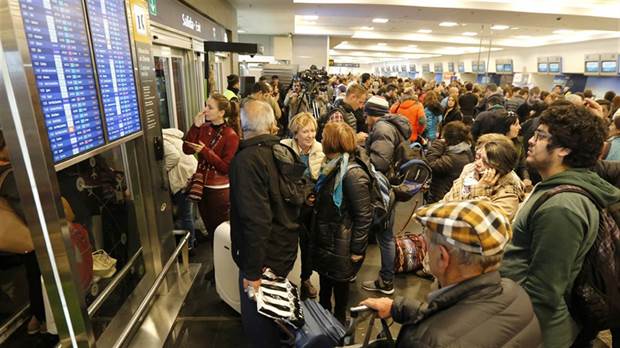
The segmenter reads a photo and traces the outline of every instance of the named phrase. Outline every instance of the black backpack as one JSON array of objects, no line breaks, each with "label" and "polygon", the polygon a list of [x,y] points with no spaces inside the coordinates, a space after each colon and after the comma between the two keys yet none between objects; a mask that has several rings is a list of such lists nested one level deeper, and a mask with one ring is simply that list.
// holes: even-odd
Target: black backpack
[{"label": "black backpack", "polygon": [[598,231],[595,241],[586,255],[581,269],[574,282],[570,298],[567,302],[571,315],[585,327],[589,332],[596,332],[612,328],[620,328],[620,229],[618,223],[620,219],[620,202],[612,204],[608,207],[603,207],[583,188],[572,185],[559,185],[543,194],[533,205],[530,212],[529,217],[551,197],[561,192],[572,192],[584,195],[594,203],[600,212],[600,218]]},{"label": "black backpack", "polygon": [[280,193],[284,201],[294,206],[301,207],[309,193],[309,185],[304,175],[306,168],[305,164],[303,163],[293,149],[283,144],[279,143],[272,146],[272,151],[278,172],[279,176],[279,185]]},{"label": "black backpack", "polygon": [[384,226],[388,221],[395,203],[395,193],[386,177],[380,172],[374,169],[372,165],[356,157],[355,162],[348,167],[350,168],[360,167],[367,173],[370,179],[370,195],[373,214],[372,226]]},{"label": "black backpack", "polygon": [[391,185],[398,186],[402,185],[406,179],[412,176],[409,172],[410,167],[404,166],[412,160],[424,160],[423,148],[415,146],[409,142],[394,125],[389,122],[386,122],[389,124],[395,129],[399,137],[398,144],[395,145],[392,161],[386,175]]}]

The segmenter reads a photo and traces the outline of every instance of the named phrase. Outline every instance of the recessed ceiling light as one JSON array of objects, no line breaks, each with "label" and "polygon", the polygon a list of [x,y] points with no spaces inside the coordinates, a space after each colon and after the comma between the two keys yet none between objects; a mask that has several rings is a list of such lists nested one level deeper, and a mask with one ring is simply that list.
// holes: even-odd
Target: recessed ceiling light
[{"label": "recessed ceiling light", "polygon": [[424,34],[432,33],[432,30],[428,29],[422,29],[418,30],[418,33],[426,33]]},{"label": "recessed ceiling light", "polygon": [[374,23],[387,23],[389,20],[390,19],[382,18],[375,18],[371,21]]},{"label": "recessed ceiling light", "polygon": [[509,29],[513,30],[518,30],[521,28],[517,27],[513,27]]},{"label": "recessed ceiling light", "polygon": [[566,34],[573,33],[573,30],[561,29],[553,31],[553,34]]},{"label": "recessed ceiling light", "polygon": [[385,46],[388,44],[384,43],[377,43],[378,46]]},{"label": "recessed ceiling light", "polygon": [[462,35],[467,36],[475,36],[478,34],[475,32],[465,32],[463,33],[462,34]]},{"label": "recessed ceiling light", "polygon": [[458,23],[454,22],[442,22],[438,25],[444,27],[453,27],[458,25]]},{"label": "recessed ceiling light", "polygon": [[360,27],[360,30],[366,31],[370,31],[374,30],[374,28],[369,26],[364,26]]},{"label": "recessed ceiling light", "polygon": [[243,29],[238,29],[237,32],[240,33],[245,33],[247,32]]},{"label": "recessed ceiling light", "polygon": [[408,45],[407,47],[411,48],[415,48],[419,46],[415,45]]},{"label": "recessed ceiling light", "polygon": [[304,20],[312,21],[317,20],[318,20],[319,17],[316,15],[306,15],[302,16]]},{"label": "recessed ceiling light", "polygon": [[494,25],[489,29],[494,30],[505,30],[511,28],[507,25]]}]

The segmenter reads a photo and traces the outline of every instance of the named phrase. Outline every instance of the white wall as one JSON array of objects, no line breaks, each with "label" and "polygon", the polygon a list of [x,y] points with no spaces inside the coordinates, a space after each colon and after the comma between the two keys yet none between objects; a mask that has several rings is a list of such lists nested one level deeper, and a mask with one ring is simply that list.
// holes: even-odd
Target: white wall
[{"label": "white wall", "polygon": [[[537,57],[561,56],[563,60],[563,73],[584,73],[584,55],[588,54],[609,53],[620,53],[620,39],[605,39],[578,43],[546,46],[529,48],[509,49],[491,52],[489,61],[488,56],[488,52],[481,53],[480,60],[486,61],[487,69],[488,72],[495,72],[495,59],[513,59],[514,72],[537,72]],[[410,60],[409,62],[417,65],[419,70],[421,70],[421,64],[429,63],[432,71],[434,62],[440,62],[444,63],[444,71],[447,66],[447,62],[452,61],[456,62],[465,61],[465,72],[471,72],[471,62],[478,60],[478,54],[467,54],[469,55],[449,56],[445,56],[429,59],[424,59]]]},{"label": "white wall", "polygon": [[293,38],[293,55],[292,64],[298,64],[300,71],[308,68],[312,65],[316,65],[319,69],[323,67],[328,67],[328,49],[329,41],[327,36],[315,36],[295,35]]}]

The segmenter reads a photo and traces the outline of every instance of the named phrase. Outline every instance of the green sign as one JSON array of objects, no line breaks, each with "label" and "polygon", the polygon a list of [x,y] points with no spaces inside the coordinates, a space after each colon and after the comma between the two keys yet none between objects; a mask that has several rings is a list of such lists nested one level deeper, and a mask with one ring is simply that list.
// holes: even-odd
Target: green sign
[{"label": "green sign", "polygon": [[150,15],[155,16],[157,16],[158,13],[157,8],[157,0],[148,0],[149,10]]}]

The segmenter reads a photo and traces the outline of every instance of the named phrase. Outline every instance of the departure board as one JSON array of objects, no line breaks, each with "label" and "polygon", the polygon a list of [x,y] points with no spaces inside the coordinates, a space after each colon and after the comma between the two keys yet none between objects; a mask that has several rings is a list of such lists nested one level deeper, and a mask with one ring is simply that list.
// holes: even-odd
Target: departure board
[{"label": "departure board", "polygon": [[97,75],[98,75],[109,141],[113,141],[141,130],[141,125],[133,69],[124,0],[87,0],[87,8],[95,57]]},{"label": "departure board", "polygon": [[93,69],[90,56],[81,1],[77,0],[20,0],[20,4],[26,36],[31,56],[32,64],[53,158],[56,163],[104,144],[104,139]]}]

